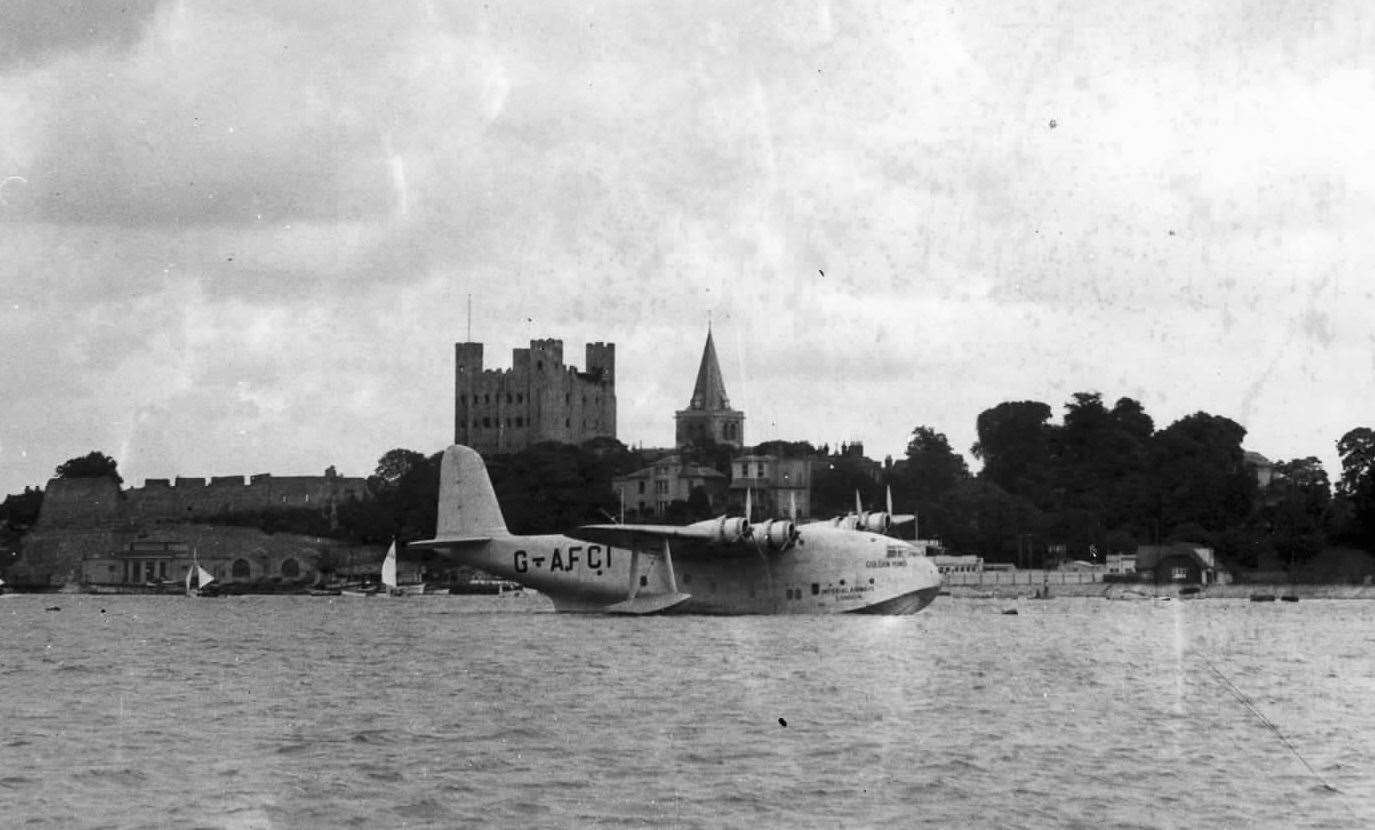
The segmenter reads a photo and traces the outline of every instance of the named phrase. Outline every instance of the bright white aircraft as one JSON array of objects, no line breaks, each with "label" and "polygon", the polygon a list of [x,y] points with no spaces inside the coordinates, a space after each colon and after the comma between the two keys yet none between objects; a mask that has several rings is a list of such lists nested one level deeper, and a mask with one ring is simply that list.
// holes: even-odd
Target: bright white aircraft
[{"label": "bright white aircraft", "polygon": [[456,563],[472,566],[544,593],[559,611],[603,613],[798,614],[844,613],[909,614],[932,602],[941,585],[941,574],[920,548],[880,534],[813,524],[801,530],[790,520],[771,520],[753,524],[743,517],[720,517],[685,526],[608,524],[583,526],[567,535],[516,536],[509,533],[481,456],[470,448],[456,444],[446,450],[442,461],[436,538],[410,544],[408,548],[436,550]]}]

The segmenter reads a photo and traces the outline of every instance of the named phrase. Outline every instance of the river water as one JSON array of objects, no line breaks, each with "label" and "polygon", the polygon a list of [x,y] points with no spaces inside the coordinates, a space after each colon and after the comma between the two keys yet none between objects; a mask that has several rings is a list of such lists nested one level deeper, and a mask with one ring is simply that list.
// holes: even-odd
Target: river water
[{"label": "river water", "polygon": [[945,598],[909,617],[613,617],[560,615],[539,597],[328,598],[21,595],[0,598],[0,821],[11,827],[215,827],[236,828],[508,826],[852,827],[932,825],[1002,827],[1359,827],[1375,825],[1375,603],[1358,601],[1253,604],[1244,601],[960,600]]}]

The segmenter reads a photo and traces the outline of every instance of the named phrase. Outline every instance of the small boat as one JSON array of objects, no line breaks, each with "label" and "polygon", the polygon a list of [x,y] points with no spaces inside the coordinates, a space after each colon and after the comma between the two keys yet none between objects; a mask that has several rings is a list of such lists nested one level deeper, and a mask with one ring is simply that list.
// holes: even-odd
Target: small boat
[{"label": "small boat", "polygon": [[189,597],[208,597],[217,595],[217,590],[210,585],[214,580],[214,575],[199,565],[197,560],[193,560],[193,566],[188,569],[185,579],[185,595]]},{"label": "small boat", "polygon": [[1272,602],[1276,600],[1276,596],[1272,594],[1254,593],[1250,595],[1250,602]]},{"label": "small boat", "polygon": [[1286,602],[1299,602],[1299,597],[1295,594],[1285,594],[1280,596],[1280,600]]},{"label": "small boat", "polygon": [[398,585],[397,578],[397,557],[395,540],[393,540],[383,561],[381,573],[381,580],[386,596],[405,596],[422,595],[425,591],[425,583],[418,583],[403,585]]},{"label": "small boat", "polygon": [[343,587],[339,589],[338,595],[348,597],[368,597],[377,594],[379,591],[378,587],[369,583],[364,583],[360,585]]}]

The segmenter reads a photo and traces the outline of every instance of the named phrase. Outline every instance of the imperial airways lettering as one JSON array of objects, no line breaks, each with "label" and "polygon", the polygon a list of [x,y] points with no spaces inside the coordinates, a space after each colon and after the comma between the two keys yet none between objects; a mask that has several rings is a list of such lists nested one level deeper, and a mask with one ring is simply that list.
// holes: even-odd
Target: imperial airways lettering
[{"label": "imperial airways lettering", "polygon": [[518,573],[527,573],[531,568],[542,569],[547,560],[549,572],[568,572],[574,570],[576,566],[583,565],[590,569],[597,570],[611,567],[612,548],[603,548],[599,545],[573,545],[564,550],[556,547],[549,556],[531,554],[525,550],[517,550],[513,552],[513,570]]}]

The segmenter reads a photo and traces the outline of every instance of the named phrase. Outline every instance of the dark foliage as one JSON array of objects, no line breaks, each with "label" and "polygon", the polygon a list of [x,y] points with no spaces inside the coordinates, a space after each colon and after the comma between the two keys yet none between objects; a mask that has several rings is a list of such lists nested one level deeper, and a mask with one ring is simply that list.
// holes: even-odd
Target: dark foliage
[{"label": "dark foliage", "polygon": [[70,459],[56,467],[56,477],[64,479],[113,477],[117,483],[122,483],[123,479],[118,475],[116,460],[98,451],[93,451],[84,456]]}]

